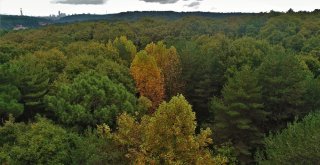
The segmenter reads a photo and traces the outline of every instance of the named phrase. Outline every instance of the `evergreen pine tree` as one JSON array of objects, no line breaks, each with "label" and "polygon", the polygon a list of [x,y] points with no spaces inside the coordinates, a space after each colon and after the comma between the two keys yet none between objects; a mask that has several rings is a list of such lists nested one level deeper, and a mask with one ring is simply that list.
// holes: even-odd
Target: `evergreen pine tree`
[{"label": "evergreen pine tree", "polygon": [[214,130],[216,135],[215,139],[220,143],[231,141],[233,144],[240,160],[242,162],[248,163],[252,161],[252,152],[256,147],[260,145],[263,138],[263,134],[260,128],[262,123],[265,119],[267,114],[263,109],[261,91],[261,87],[258,86],[258,81],[256,73],[246,66],[240,71],[235,73],[234,77],[229,78],[227,83],[222,90],[222,99],[214,98],[211,104],[211,109],[215,116]]}]

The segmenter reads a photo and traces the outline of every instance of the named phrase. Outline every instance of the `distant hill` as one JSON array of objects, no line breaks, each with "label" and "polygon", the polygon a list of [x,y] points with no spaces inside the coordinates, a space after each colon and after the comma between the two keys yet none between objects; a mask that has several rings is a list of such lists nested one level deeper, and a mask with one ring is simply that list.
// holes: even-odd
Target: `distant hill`
[{"label": "distant hill", "polygon": [[4,15],[0,15],[0,29],[11,29],[18,25],[21,25],[26,27],[31,28],[39,27],[41,23],[52,23],[52,21],[48,19],[39,17],[22,16]]},{"label": "distant hill", "polygon": [[140,11],[135,11],[133,12],[126,12],[114,14],[101,15],[83,14],[77,15],[73,15],[61,18],[62,19],[60,19],[56,21],[60,23],[73,22],[83,21],[102,20],[135,20],[144,17],[159,17],[167,19],[178,19],[182,17],[193,16],[199,16],[206,17],[219,18],[231,16],[249,15],[253,15],[257,13],[221,13],[201,12],[183,12],[163,11],[146,11],[138,12]]},{"label": "distant hill", "polygon": [[18,16],[10,15],[0,15],[0,29],[13,29],[15,26],[20,25],[30,28],[34,28],[39,27],[43,24],[60,23],[67,23],[87,21],[104,20],[108,20],[112,21],[117,20],[134,20],[145,17],[159,17],[167,19],[178,19],[182,17],[194,16],[198,16],[216,18],[221,18],[230,16],[251,15],[255,15],[255,13],[221,13],[199,12],[184,12],[162,11],[144,11],[140,12],[136,11],[134,12],[126,12],[114,14],[99,15],[91,14],[86,14],[72,15],[53,20],[49,18],[43,17]]}]

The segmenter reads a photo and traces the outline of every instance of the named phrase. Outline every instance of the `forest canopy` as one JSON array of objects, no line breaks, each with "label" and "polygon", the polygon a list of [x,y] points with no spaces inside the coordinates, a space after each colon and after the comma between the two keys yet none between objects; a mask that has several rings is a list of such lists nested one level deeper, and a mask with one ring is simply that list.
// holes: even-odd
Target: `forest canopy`
[{"label": "forest canopy", "polygon": [[207,17],[199,15],[172,19],[148,17],[133,20],[91,21],[52,25],[40,28],[17,31],[6,31],[0,35],[0,164],[172,164],[312,164],[320,161],[318,151],[320,132],[319,112],[320,99],[320,12],[293,12],[283,13],[273,12],[252,15],[233,15],[226,17]]}]

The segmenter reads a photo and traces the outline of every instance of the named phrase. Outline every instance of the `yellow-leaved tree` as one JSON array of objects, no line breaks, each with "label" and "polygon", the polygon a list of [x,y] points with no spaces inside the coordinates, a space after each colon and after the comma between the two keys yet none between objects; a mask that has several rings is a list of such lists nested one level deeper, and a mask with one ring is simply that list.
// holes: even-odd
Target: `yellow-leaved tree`
[{"label": "yellow-leaved tree", "polygon": [[107,132],[107,136],[112,138],[119,146],[127,152],[126,156],[131,163],[136,164],[204,164],[209,165],[222,164],[226,164],[227,161],[225,157],[219,156],[213,156],[207,146],[212,143],[212,139],[210,137],[212,131],[208,128],[205,130],[201,130],[199,134],[195,134],[196,125],[195,114],[192,110],[191,106],[181,94],[173,97],[169,102],[163,102],[152,116],[146,115],[139,122],[133,117],[127,114],[123,114],[117,119],[118,128],[115,133],[110,134],[107,126],[105,130],[99,132]]},{"label": "yellow-leaved tree", "polygon": [[138,90],[141,96],[145,96],[146,97],[152,101],[152,109],[154,110],[160,104],[164,97],[164,79],[162,74],[160,68],[158,68],[157,64],[153,56],[149,56],[145,51],[140,51],[135,57],[131,65],[130,70],[132,76],[135,81],[136,85],[136,87]]},{"label": "yellow-leaved tree", "polygon": [[162,42],[158,42],[157,44],[153,43],[148,44],[145,49],[148,55],[149,55],[153,56],[156,60],[158,66],[161,70],[164,76],[165,90],[166,98],[168,99],[176,95],[182,91],[183,83],[181,79],[181,73],[182,71],[180,59],[178,54],[176,50],[173,46],[169,48],[166,48],[166,45]]}]

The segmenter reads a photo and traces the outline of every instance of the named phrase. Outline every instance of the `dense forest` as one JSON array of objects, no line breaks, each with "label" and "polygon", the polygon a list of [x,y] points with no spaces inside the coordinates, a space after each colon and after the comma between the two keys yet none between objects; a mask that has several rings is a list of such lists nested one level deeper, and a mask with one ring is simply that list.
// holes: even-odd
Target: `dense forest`
[{"label": "dense forest", "polygon": [[320,157],[320,12],[294,12],[290,10],[285,13],[274,12],[259,14],[232,15],[225,17],[214,18],[197,15],[173,19],[150,17],[142,17],[135,20],[91,21],[51,25],[35,29],[16,31],[0,31],[0,164],[93,164],[202,164],[206,165],[229,164],[319,164]]},{"label": "dense forest", "polygon": [[[79,22],[86,21],[92,21],[103,20],[111,22],[112,21],[135,21],[142,18],[149,17],[147,18],[154,17],[164,19],[174,20],[184,18],[184,17],[195,16],[211,18],[223,18],[233,16],[264,15],[268,13],[223,13],[201,12],[185,12],[163,11],[133,11],[131,12],[124,12],[112,14],[99,15],[95,14],[75,14],[63,16],[56,15],[52,15],[48,17],[19,16],[11,15],[0,15],[0,29],[12,29],[17,25],[21,25],[25,27],[30,27],[34,28],[41,27],[41,24],[59,24]],[[317,13],[317,10],[313,11]]]}]

